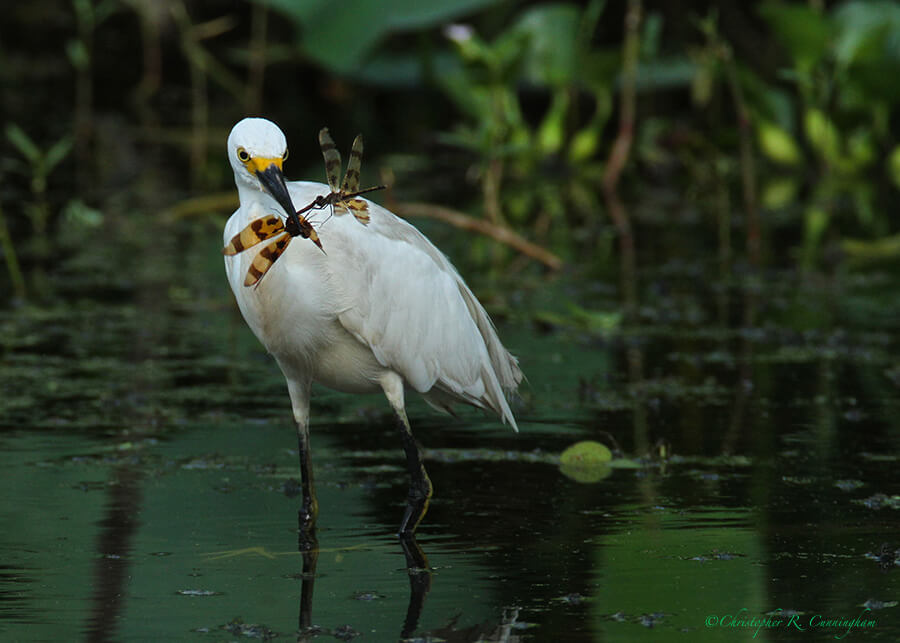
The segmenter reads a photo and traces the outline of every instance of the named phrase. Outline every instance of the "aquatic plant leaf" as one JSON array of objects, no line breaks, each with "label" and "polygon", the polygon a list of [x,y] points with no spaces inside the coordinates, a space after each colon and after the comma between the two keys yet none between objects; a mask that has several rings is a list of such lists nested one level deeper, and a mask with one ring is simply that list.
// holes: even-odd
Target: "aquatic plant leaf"
[{"label": "aquatic plant leaf", "polygon": [[561,86],[573,83],[580,72],[578,62],[578,30],[582,13],[579,8],[573,5],[541,5],[525,10],[502,38],[510,38],[523,36],[528,40],[523,56],[523,73],[526,79],[538,85]]},{"label": "aquatic plant leaf", "polygon": [[900,7],[896,3],[884,2],[863,2],[855,1],[843,3],[834,10],[833,17],[837,32],[834,39],[833,49],[836,62],[843,67],[859,62],[883,59],[885,56],[896,59],[900,58]]},{"label": "aquatic plant leaf", "polygon": [[561,464],[575,464],[579,465],[590,466],[609,463],[612,459],[612,453],[609,448],[600,442],[592,441],[583,441],[574,444],[566,449],[560,456],[560,460]]},{"label": "aquatic plant leaf", "polygon": [[71,137],[67,136],[60,139],[49,148],[44,156],[45,172],[49,174],[60,162],[66,158],[72,149],[73,141]]},{"label": "aquatic plant leaf", "polygon": [[785,207],[791,204],[796,200],[800,184],[796,177],[786,176],[781,177],[774,177],[768,180],[762,185],[760,201],[764,208],[771,210],[777,210]]},{"label": "aquatic plant leaf", "polygon": [[783,4],[778,2],[766,2],[759,6],[759,13],[769,24],[781,43],[790,53],[796,64],[804,70],[808,70],[823,59],[828,49],[833,30],[831,21],[822,13],[808,6]]},{"label": "aquatic plant leaf", "polygon": [[796,165],[803,159],[800,150],[790,133],[770,121],[760,120],[757,126],[757,135],[760,148],[767,157],[775,162],[787,165]]},{"label": "aquatic plant leaf", "polygon": [[836,165],[841,159],[841,148],[840,133],[832,120],[821,110],[814,108],[809,108],[804,115],[804,129],[807,137],[814,149],[827,161]]},{"label": "aquatic plant leaf", "polygon": [[39,162],[41,156],[41,152],[39,148],[22,128],[13,123],[9,123],[6,128],[6,134],[7,138],[26,159],[31,163],[35,163]]},{"label": "aquatic plant leaf", "polygon": [[320,0],[297,2],[293,0],[255,0],[278,11],[295,23],[301,36],[300,47],[307,56],[327,69],[350,74],[362,64],[379,42],[393,32],[412,31],[446,23],[497,3],[499,0],[447,0],[440,2],[421,2],[417,0],[384,0],[380,2],[368,2],[364,0],[349,0],[337,3]]},{"label": "aquatic plant leaf", "polygon": [[887,159],[887,164],[888,174],[891,180],[896,187],[900,187],[900,145],[896,145],[890,152]]},{"label": "aquatic plant leaf", "polygon": [[560,456],[560,469],[564,475],[579,482],[586,483],[595,483],[609,476],[613,470],[610,464],[612,460],[612,454],[608,447],[596,441],[583,441],[575,444],[566,449]]}]

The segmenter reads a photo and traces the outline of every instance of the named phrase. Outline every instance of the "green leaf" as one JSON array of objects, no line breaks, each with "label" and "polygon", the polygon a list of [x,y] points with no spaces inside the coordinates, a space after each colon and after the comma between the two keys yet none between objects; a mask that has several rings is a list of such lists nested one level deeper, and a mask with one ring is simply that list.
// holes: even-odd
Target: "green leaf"
[{"label": "green leaf", "polygon": [[861,59],[877,60],[886,57],[897,60],[900,56],[900,6],[895,2],[867,2],[854,1],[841,4],[834,10],[833,19],[837,29],[833,48],[836,62],[841,66],[845,67]]},{"label": "green leaf", "polygon": [[769,210],[778,210],[787,206],[796,201],[799,184],[798,180],[793,177],[786,176],[782,177],[772,178],[765,182],[762,187],[760,201],[763,207]]},{"label": "green leaf", "polygon": [[673,56],[652,61],[639,63],[637,71],[636,86],[637,91],[653,91],[670,88],[690,87],[693,82],[698,71],[698,65],[693,61],[685,57]]},{"label": "green leaf", "polygon": [[28,135],[17,124],[9,123],[6,128],[6,137],[31,164],[36,164],[40,162],[42,155],[41,151]]},{"label": "green leaf", "polygon": [[824,112],[815,108],[809,108],[804,115],[804,126],[806,135],[811,144],[822,157],[830,163],[837,164],[840,159],[840,134],[833,122]]},{"label": "green leaf", "polygon": [[570,95],[568,91],[561,89],[554,92],[553,100],[550,107],[537,131],[537,142],[541,152],[546,155],[550,155],[558,153],[562,146],[564,138],[565,121],[570,103]]},{"label": "green leaf", "polygon": [[67,224],[73,224],[89,228],[99,227],[103,223],[104,217],[102,212],[87,205],[79,199],[75,199],[68,202],[63,211],[62,215]]},{"label": "green leaf", "polygon": [[574,163],[578,163],[591,157],[596,153],[601,139],[603,129],[607,122],[612,110],[612,98],[608,89],[595,90],[595,112],[589,124],[573,136],[569,150],[569,159]]},{"label": "green leaf", "polygon": [[382,0],[378,2],[367,0],[346,0],[339,2],[320,0],[297,1],[293,0],[254,0],[278,11],[294,23],[300,33],[300,45],[306,55],[327,69],[347,74],[364,63],[370,53],[382,39],[395,32],[414,31],[438,26],[498,3],[500,0],[443,0],[439,2],[422,2],[418,0]]},{"label": "green leaf", "polygon": [[612,471],[610,464],[612,457],[610,449],[601,443],[594,441],[582,441],[567,448],[560,456],[560,469],[568,477],[581,483],[595,483],[609,476]]},{"label": "green leaf", "polygon": [[391,52],[382,50],[370,57],[358,68],[348,75],[359,81],[383,87],[418,89],[424,84],[438,80],[449,74],[457,73],[460,67],[458,57],[448,50],[430,53],[427,65],[423,65],[421,55],[414,52]]},{"label": "green leaf", "polygon": [[797,65],[805,70],[812,68],[825,56],[832,33],[832,25],[828,18],[818,11],[808,6],[775,2],[766,2],[759,7],[760,14],[769,24],[781,43],[789,52]]},{"label": "green leaf", "polygon": [[578,77],[578,38],[581,16],[581,10],[573,5],[563,4],[538,5],[523,12],[510,29],[508,36],[519,35],[527,37],[528,44],[524,53],[524,75],[527,80],[537,85],[548,86],[558,86],[572,84]]},{"label": "green leaf", "polygon": [[858,129],[850,134],[847,140],[847,155],[846,159],[853,171],[859,171],[870,165],[874,161],[876,154],[876,149],[872,139],[872,133],[865,129]]},{"label": "green leaf", "polygon": [[71,3],[75,11],[75,15],[80,27],[86,30],[92,30],[95,24],[95,18],[94,9],[91,0],[71,0]]},{"label": "green leaf", "polygon": [[887,158],[887,166],[888,174],[895,187],[900,188],[900,145],[897,145],[892,149]]},{"label": "green leaf", "polygon": [[819,247],[823,235],[828,226],[829,218],[828,213],[822,208],[818,206],[809,206],[804,213],[804,242],[803,253],[801,261],[804,267],[808,268],[812,267],[816,253]]},{"label": "green leaf", "polygon": [[87,49],[82,41],[73,39],[66,42],[66,53],[69,60],[73,67],[78,70],[86,69],[89,65],[90,61],[90,57]]},{"label": "green leaf", "polygon": [[713,95],[718,67],[717,61],[713,56],[707,55],[703,55],[698,61],[694,75],[691,81],[691,94],[692,102],[696,105],[706,107],[710,101]]},{"label": "green leaf", "polygon": [[582,441],[568,447],[560,456],[560,462],[563,464],[576,464],[588,466],[603,463],[609,463],[612,459],[612,454],[609,448],[603,444],[595,441]]},{"label": "green leaf", "polygon": [[602,90],[609,91],[618,75],[621,68],[621,52],[617,50],[605,50],[595,49],[585,54],[580,64],[580,80],[586,84],[595,93]]},{"label": "green leaf", "polygon": [[796,165],[803,159],[799,149],[793,138],[787,131],[768,121],[760,120],[757,125],[757,134],[759,147],[767,157],[775,162],[787,165]]},{"label": "green leaf", "polygon": [[104,0],[106,1],[99,2],[95,8],[95,21],[98,26],[122,7],[122,3],[121,0]]},{"label": "green leaf", "polygon": [[460,68],[442,75],[437,79],[438,83],[453,101],[459,110],[476,119],[483,119],[491,110],[489,93],[482,87],[475,84],[465,70]]},{"label": "green leaf", "polygon": [[897,83],[884,81],[894,76],[900,62],[900,4],[893,2],[848,2],[838,6],[833,15],[836,33],[832,50],[843,84],[839,98],[843,102],[852,100],[851,96],[858,96],[856,102],[864,107],[882,99],[895,104],[900,98],[900,88]]},{"label": "green leaf", "polygon": [[67,136],[61,139],[51,146],[44,156],[45,171],[48,175],[57,164],[63,160],[68,155],[72,148],[72,138]]},{"label": "green leaf", "polygon": [[664,21],[662,15],[657,11],[648,11],[643,21],[643,27],[640,39],[640,57],[644,60],[651,60],[657,58],[659,54]]},{"label": "green leaf", "polygon": [[568,303],[568,310],[572,317],[579,325],[587,330],[604,333],[613,331],[621,327],[622,315],[621,311],[608,312],[586,309],[574,303]]}]

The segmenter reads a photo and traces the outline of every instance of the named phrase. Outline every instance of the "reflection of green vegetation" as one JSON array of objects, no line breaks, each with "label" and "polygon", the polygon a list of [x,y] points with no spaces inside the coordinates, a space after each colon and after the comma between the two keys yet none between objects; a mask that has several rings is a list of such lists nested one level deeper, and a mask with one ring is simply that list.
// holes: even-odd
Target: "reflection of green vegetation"
[{"label": "reflection of green vegetation", "polygon": [[[653,626],[654,638],[662,641],[681,640],[686,634],[694,640],[725,641],[752,637],[753,630],[710,626],[706,620],[712,615],[724,615],[745,609],[748,616],[759,617],[772,608],[768,600],[765,574],[757,563],[764,554],[765,545],[753,530],[734,528],[726,532],[717,529],[679,528],[679,524],[688,522],[669,511],[644,516],[645,524],[642,530],[610,534],[594,542],[598,573],[602,580],[591,604],[591,613],[596,630],[606,641],[630,641],[647,638],[642,629]],[[713,520],[745,521],[746,517],[739,511],[721,511]],[[700,514],[693,517],[700,522]]]}]

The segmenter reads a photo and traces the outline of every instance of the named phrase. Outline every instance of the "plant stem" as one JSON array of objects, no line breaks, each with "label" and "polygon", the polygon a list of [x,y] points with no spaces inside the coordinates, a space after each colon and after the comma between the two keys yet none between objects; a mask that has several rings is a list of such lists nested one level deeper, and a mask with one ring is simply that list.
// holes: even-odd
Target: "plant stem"
[{"label": "plant stem", "polygon": [[182,50],[188,62],[190,74],[192,135],[190,143],[191,173],[191,186],[195,189],[199,187],[201,174],[206,165],[207,147],[206,143],[208,122],[207,73],[203,51],[197,40],[194,28],[184,2],[172,5],[172,14],[180,32]]},{"label": "plant stem", "polygon": [[86,12],[76,11],[78,37],[84,49],[86,60],[81,64],[76,64],[74,118],[74,130],[76,162],[76,183],[79,193],[84,194],[86,188],[90,183],[90,176],[93,166],[93,155],[90,144],[93,134],[93,98],[92,75],[94,30],[93,10]]},{"label": "plant stem", "polygon": [[140,21],[142,42],[143,62],[143,75],[133,95],[133,103],[139,115],[143,128],[158,127],[158,118],[155,110],[152,106],[151,100],[157,93],[162,83],[162,54],[160,37],[162,14],[155,7],[139,3],[135,7]]},{"label": "plant stem", "polygon": [[498,158],[494,158],[488,164],[483,181],[483,188],[484,210],[487,220],[496,225],[503,225],[503,218],[500,203],[500,192],[502,181],[503,169],[503,161]]},{"label": "plant stem", "polygon": [[548,250],[537,245],[527,240],[511,229],[503,225],[497,225],[485,219],[471,217],[463,213],[450,208],[426,203],[392,203],[391,210],[397,215],[405,218],[414,217],[430,218],[442,221],[460,229],[474,231],[489,237],[513,248],[524,255],[536,260],[554,270],[560,269],[563,265],[563,260]]},{"label": "plant stem", "polygon": [[609,193],[615,191],[622,171],[629,155],[634,133],[636,97],[636,76],[640,42],[639,30],[641,19],[641,0],[628,0],[625,18],[625,38],[623,44],[623,64],[621,78],[619,130],[604,171],[603,180],[604,190]]},{"label": "plant stem", "polygon": [[641,0],[628,0],[625,17],[625,38],[623,44],[623,61],[620,100],[620,113],[619,130],[605,167],[602,182],[603,191],[608,210],[618,232],[620,241],[622,290],[625,306],[625,317],[630,320],[637,307],[636,262],[634,237],[627,212],[617,193],[617,185],[629,155],[634,133],[636,96],[636,79],[640,40],[639,29],[641,21]]},{"label": "plant stem", "polygon": [[760,265],[761,232],[756,193],[756,172],[752,138],[750,114],[745,103],[735,64],[730,47],[723,44],[723,54],[727,80],[734,105],[738,125],[741,173],[745,214],[747,219],[747,234],[746,245],[749,263],[755,267]]},{"label": "plant stem", "polygon": [[249,51],[248,76],[245,99],[245,112],[249,114],[257,114],[262,112],[263,104],[263,92],[266,64],[266,56],[268,9],[264,4],[256,3],[253,6],[251,21],[251,37],[248,47]]}]

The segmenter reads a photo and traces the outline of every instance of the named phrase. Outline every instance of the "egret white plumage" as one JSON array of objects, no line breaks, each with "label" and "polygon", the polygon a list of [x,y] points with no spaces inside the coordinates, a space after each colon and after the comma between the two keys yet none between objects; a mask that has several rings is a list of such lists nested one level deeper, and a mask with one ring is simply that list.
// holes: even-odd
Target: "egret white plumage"
[{"label": "egret white plumage", "polygon": [[[412,225],[370,201],[368,226],[338,211],[316,230],[324,252],[307,239],[295,239],[255,287],[244,287],[244,279],[257,252],[255,248],[225,258],[226,273],[241,312],[252,331],[274,357],[286,378],[298,435],[303,499],[301,518],[305,525],[313,526],[317,511],[309,442],[310,387],[314,381],[343,392],[362,393],[382,391],[398,417],[410,478],[407,507],[400,526],[400,534],[412,534],[426,511],[433,489],[422,461],[421,450],[411,431],[404,404],[406,389],[418,392],[435,408],[449,410],[453,403],[462,402],[494,412],[515,429],[516,423],[506,397],[523,379],[516,360],[503,346],[488,315],[446,256]],[[223,236],[226,244],[253,221],[274,214],[282,216],[330,192],[328,185],[311,182],[285,182],[281,166],[288,152],[285,136],[273,122],[249,117],[234,125],[226,145],[241,204],[227,222]]]}]

